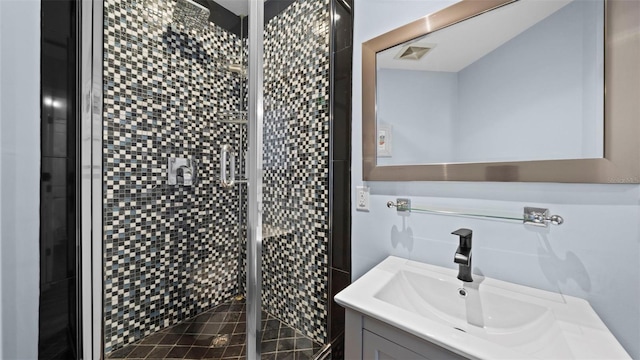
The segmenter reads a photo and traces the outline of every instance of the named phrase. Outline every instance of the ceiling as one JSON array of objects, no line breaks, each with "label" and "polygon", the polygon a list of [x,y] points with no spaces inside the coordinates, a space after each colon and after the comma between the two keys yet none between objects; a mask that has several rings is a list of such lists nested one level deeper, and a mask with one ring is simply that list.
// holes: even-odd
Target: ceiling
[{"label": "ceiling", "polygon": [[237,15],[241,15],[245,16],[248,15],[248,0],[215,0],[215,2]]},{"label": "ceiling", "polygon": [[[574,0],[521,0],[516,2],[435,32],[413,41],[393,47],[377,54],[377,64],[379,68],[431,71],[457,72],[479,59],[565,6]],[[407,45],[428,47],[432,48],[424,57],[417,61],[394,59]]]}]

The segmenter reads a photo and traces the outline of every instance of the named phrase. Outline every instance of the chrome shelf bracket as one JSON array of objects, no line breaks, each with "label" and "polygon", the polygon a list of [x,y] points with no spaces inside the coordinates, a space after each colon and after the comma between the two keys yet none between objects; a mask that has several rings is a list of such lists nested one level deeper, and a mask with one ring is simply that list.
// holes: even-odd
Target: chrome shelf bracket
[{"label": "chrome shelf bracket", "polygon": [[387,207],[390,208],[395,207],[397,212],[411,212],[411,201],[410,199],[402,198],[398,198],[395,203],[391,201],[387,202]]},{"label": "chrome shelf bracket", "polygon": [[525,225],[529,225],[541,227],[548,227],[548,224],[559,225],[563,224],[564,220],[561,216],[557,215],[549,215],[549,210],[544,208],[524,207],[523,222]]}]

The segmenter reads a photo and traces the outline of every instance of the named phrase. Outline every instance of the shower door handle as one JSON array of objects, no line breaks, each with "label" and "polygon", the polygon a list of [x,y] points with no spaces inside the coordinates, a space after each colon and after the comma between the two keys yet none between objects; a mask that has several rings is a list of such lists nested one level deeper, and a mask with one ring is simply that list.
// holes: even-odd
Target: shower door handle
[{"label": "shower door handle", "polygon": [[235,154],[231,146],[226,144],[221,147],[220,181],[221,185],[226,188],[232,187],[235,183]]}]

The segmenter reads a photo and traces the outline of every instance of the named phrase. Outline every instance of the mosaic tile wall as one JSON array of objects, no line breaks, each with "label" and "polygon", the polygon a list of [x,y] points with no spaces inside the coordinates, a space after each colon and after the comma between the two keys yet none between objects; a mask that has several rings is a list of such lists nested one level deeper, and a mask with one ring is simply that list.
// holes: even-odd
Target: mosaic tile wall
[{"label": "mosaic tile wall", "polygon": [[[173,1],[105,0],[104,97],[104,271],[105,275],[104,312],[104,340],[107,353],[210,308],[234,295],[237,290],[239,246],[238,214],[240,210],[237,189],[222,189],[216,180],[219,173],[218,159],[220,146],[226,142],[237,148],[241,140],[238,125],[213,122],[227,110],[238,110],[241,81],[238,75],[224,69],[228,59],[238,55],[240,38],[212,24],[202,30],[189,30],[178,24],[159,23],[171,18]],[[193,187],[167,186],[166,167],[168,157],[187,157],[199,160],[199,183]]]},{"label": "mosaic tile wall", "polygon": [[[241,87],[247,85],[236,74],[223,70],[229,58],[237,57],[247,42],[212,24],[204,30],[187,30],[179,24],[158,23],[171,18],[173,1],[149,1],[157,12],[149,13],[139,0],[106,0],[105,5],[104,113],[105,349],[107,353],[212,307],[244,288],[241,248],[245,240],[244,229],[238,223],[238,213],[246,210],[245,198],[237,196],[244,185],[227,190],[217,185],[219,146],[225,143],[246,151],[246,136],[241,137],[239,126],[211,121],[240,106]],[[326,343],[328,265],[329,57],[328,1],[299,0],[268,22],[265,31],[265,127],[264,222],[270,234],[264,241],[263,278],[263,303],[266,310],[321,343]],[[200,184],[192,187],[167,187],[166,166],[167,157],[192,157],[200,161]]]},{"label": "mosaic tile wall", "polygon": [[298,0],[266,24],[265,28],[264,57],[265,66],[264,178],[263,196],[264,204],[263,224],[278,229],[280,234],[264,238],[263,267],[263,305],[266,311],[281,319],[320,343],[326,343],[328,267],[329,159],[329,2],[325,0]]}]

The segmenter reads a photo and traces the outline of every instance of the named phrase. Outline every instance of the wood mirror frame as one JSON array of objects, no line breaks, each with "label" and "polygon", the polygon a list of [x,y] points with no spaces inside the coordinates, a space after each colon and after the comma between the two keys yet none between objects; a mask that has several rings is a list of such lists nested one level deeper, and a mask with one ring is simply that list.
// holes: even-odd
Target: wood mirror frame
[{"label": "wood mirror frame", "polygon": [[550,160],[538,161],[470,163],[455,163],[412,165],[378,166],[376,155],[376,53],[483,13],[519,0],[464,0],[451,6],[362,43],[363,177],[365,181],[502,181],[525,182],[598,183],[640,183],[640,1],[616,0],[605,0],[604,131],[604,157],[592,159]]}]

